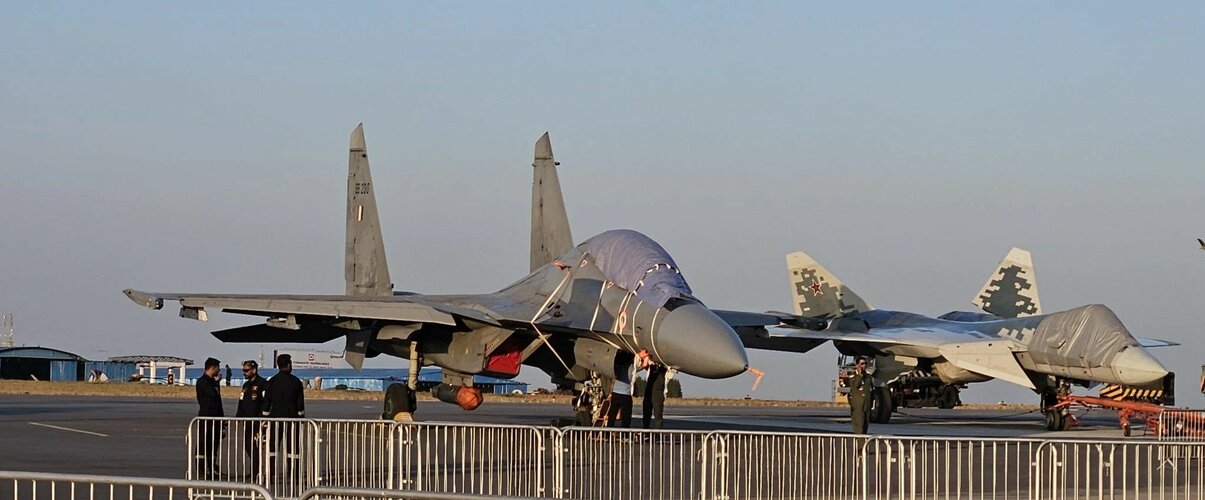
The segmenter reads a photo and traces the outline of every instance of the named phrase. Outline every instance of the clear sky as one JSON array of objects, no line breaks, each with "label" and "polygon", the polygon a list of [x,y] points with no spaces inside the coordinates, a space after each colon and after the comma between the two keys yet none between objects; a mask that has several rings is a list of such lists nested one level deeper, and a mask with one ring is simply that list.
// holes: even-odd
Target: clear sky
[{"label": "clear sky", "polygon": [[[25,3],[8,4],[0,25],[0,310],[17,314],[17,343],[53,346],[94,358],[140,353],[237,360],[257,356],[259,346],[222,345],[206,332],[257,320],[217,313],[207,325],[136,307],[119,290],[341,293],[347,136],[364,121],[393,278],[400,288],[424,292],[489,292],[526,273],[532,143],[550,130],[577,241],[611,228],[637,228],[662,243],[675,257],[699,297],[714,308],[789,309],[784,254],[804,249],[876,306],[935,314],[971,307],[968,302],[1011,245],[1033,251],[1044,306],[1049,312],[1094,302],[1110,305],[1136,335],[1183,342],[1156,354],[1178,374],[1181,403],[1204,406],[1197,384],[1204,357],[1205,252],[1196,249],[1205,203],[1205,4],[1198,2],[815,3],[644,2],[308,3]],[[835,350],[828,346],[803,355],[751,352],[751,365],[768,370],[759,397],[824,399],[835,372]],[[744,396],[753,380],[747,376],[719,382],[686,381],[689,395]],[[1023,389],[993,382],[966,391],[967,401],[1037,401]],[[521,379],[546,385],[544,374],[527,367]]]}]

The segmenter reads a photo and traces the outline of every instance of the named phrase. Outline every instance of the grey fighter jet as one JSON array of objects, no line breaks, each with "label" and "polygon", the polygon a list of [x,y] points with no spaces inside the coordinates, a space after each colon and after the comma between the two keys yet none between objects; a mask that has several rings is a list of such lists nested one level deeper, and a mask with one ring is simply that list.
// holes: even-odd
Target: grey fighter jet
[{"label": "grey fighter jet", "polygon": [[180,303],[180,316],[205,321],[209,310],[263,317],[264,323],[212,332],[222,342],[273,343],[323,343],[345,337],[347,362],[359,369],[365,358],[384,354],[409,360],[412,382],[420,365],[435,365],[443,368],[443,383],[432,392],[441,400],[472,410],[481,402],[480,391],[472,386],[472,375],[482,374],[506,378],[518,376],[521,365],[538,367],[562,387],[590,379],[592,372],[609,378],[632,363],[634,353],[647,348],[654,361],[689,374],[712,379],[731,377],[747,371],[747,356],[733,326],[775,325],[780,321],[770,314],[728,313],[724,319],[696,299],[676,263],[660,245],[635,230],[609,230],[573,247],[547,134],[536,144],[531,273],[495,293],[464,295],[429,295],[394,291],[386,259],[362,126],[350,135],[345,262],[345,295],[253,295],[144,292],[130,289],[123,291],[136,304],[159,310],[170,300]]},{"label": "grey fighter jet", "polygon": [[[1161,385],[1170,372],[1144,348],[1176,344],[1170,342],[1135,338],[1108,307],[1096,304],[1043,315],[1029,251],[1013,248],[972,301],[983,312],[951,312],[935,318],[915,313],[875,309],[807,254],[798,251],[787,256],[790,283],[796,315],[826,321],[823,329],[783,328],[738,328],[747,347],[804,352],[830,340],[842,354],[874,356],[875,380],[882,386],[876,391],[873,418],[881,423],[889,420],[893,406],[900,402],[899,388],[917,387],[908,383],[909,379],[939,381],[943,400],[956,402],[958,386],[997,378],[1040,392],[1044,406],[1051,406],[1070,384],[1090,385],[1098,383],[1139,386]],[[1047,425],[1053,430],[1066,428],[1065,413],[1047,412]]]},{"label": "grey fighter jet", "polygon": [[[1105,305],[1091,305],[1043,316],[1030,252],[1013,248],[971,302],[983,312],[953,312],[934,318],[918,314],[874,309],[802,251],[787,256],[795,307],[794,314],[774,311],[762,314],[712,309],[736,329],[747,348],[804,353],[831,340],[843,354],[874,356],[879,391],[875,392],[874,418],[881,423],[889,420],[894,406],[905,401],[902,392],[915,399],[918,387],[928,391],[938,406],[953,408],[958,402],[958,391],[968,383],[999,378],[1040,392],[1044,406],[1051,406],[1072,384],[1091,385],[1097,383],[1160,389],[1172,381],[1170,374],[1145,348],[1177,345],[1167,341],[1134,338]],[[537,161],[533,182],[532,215],[533,266],[548,261],[550,254],[536,258],[537,242],[568,234],[569,225],[550,149],[544,162]],[[1048,425],[1057,428],[1065,425],[1065,414],[1048,412]],[[536,221],[555,221],[555,229],[538,226]],[[547,145],[547,135],[539,143]]]}]

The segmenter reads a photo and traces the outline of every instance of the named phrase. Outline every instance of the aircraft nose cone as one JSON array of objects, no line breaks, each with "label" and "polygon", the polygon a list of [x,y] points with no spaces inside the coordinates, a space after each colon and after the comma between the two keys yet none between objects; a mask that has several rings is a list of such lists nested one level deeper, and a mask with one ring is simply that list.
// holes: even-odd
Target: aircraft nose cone
[{"label": "aircraft nose cone", "polygon": [[1112,363],[1112,370],[1119,383],[1126,385],[1143,385],[1162,380],[1169,372],[1164,366],[1144,349],[1137,347],[1129,347],[1116,355]]},{"label": "aircraft nose cone", "polygon": [[734,330],[711,311],[699,304],[692,303],[680,306],[669,312],[664,321],[657,325],[650,351],[666,365],[692,375],[712,379],[728,378],[747,371],[748,361],[744,347]]}]

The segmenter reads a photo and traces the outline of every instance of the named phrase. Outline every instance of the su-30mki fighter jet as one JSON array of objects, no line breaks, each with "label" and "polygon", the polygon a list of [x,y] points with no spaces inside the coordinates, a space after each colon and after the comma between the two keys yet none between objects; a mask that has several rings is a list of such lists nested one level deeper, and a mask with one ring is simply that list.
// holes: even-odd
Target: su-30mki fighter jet
[{"label": "su-30mki fighter jet", "polygon": [[[674,260],[660,245],[635,230],[609,230],[573,247],[547,135],[537,142],[533,199],[541,205],[532,211],[532,273],[492,294],[430,295],[394,291],[387,264],[362,127],[355,128],[350,139],[345,256],[346,295],[260,295],[165,293],[124,290],[131,301],[152,309],[161,309],[166,301],[179,301],[181,317],[206,321],[208,310],[264,317],[265,323],[212,332],[222,342],[269,343],[322,343],[346,337],[345,360],[358,369],[366,358],[384,354],[409,360],[412,384],[421,365],[441,366],[444,380],[433,392],[438,399],[472,410],[482,402],[480,390],[471,385],[475,374],[507,378],[518,376],[521,365],[534,366],[548,373],[556,384],[567,387],[591,379],[592,372],[608,378],[631,366],[634,354],[646,348],[655,362],[699,377],[717,379],[739,375],[747,370],[746,352],[733,328],[777,325],[781,319],[767,314],[712,311],[696,299]],[[542,183],[544,174],[554,176],[548,184]]]},{"label": "su-30mki fighter jet", "polygon": [[[738,328],[746,347],[799,352],[804,352],[831,340],[842,354],[872,357],[877,388],[873,395],[872,420],[887,423],[894,408],[928,392],[939,406],[949,408],[958,404],[958,389],[968,383],[1000,379],[1038,391],[1044,409],[1055,405],[1059,396],[1068,394],[1071,383],[1088,386],[1100,383],[1134,387],[1157,387],[1161,390],[1169,371],[1144,348],[1175,345],[1165,341],[1134,338],[1111,310],[1103,305],[1089,305],[1050,314],[1042,314],[1030,253],[1014,247],[972,302],[984,312],[951,312],[935,318],[921,314],[875,309],[809,256],[801,251],[787,255],[789,278],[796,315],[825,321],[822,328]],[[1066,411],[1046,411],[1048,429],[1059,430],[1067,428]]]}]

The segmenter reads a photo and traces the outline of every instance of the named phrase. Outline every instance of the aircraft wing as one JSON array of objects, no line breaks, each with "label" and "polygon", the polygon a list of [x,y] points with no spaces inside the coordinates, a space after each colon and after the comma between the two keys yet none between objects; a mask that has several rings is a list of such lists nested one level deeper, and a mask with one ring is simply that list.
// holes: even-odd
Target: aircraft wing
[{"label": "aircraft wing", "polygon": [[764,313],[711,309],[714,313],[734,329],[749,327],[772,327],[797,328],[813,330],[824,329],[828,324],[827,320],[816,318],[809,318],[792,314],[774,311]]},{"label": "aircraft wing", "polygon": [[940,349],[941,355],[952,364],[962,369],[1009,382],[1032,389],[1036,388],[1015,357],[1014,352],[1024,349],[1018,344],[1008,339],[997,339],[944,345]]},{"label": "aircraft wing", "polygon": [[927,332],[917,329],[907,329],[907,334],[918,333],[922,335],[904,335],[904,330],[886,329],[881,333],[834,330],[818,331],[790,328],[772,328],[768,330],[770,338],[788,338],[814,342],[828,340],[832,341],[886,345],[909,345],[935,348],[942,357],[959,368],[1033,389],[1034,385],[1017,360],[1014,353],[1023,350],[1023,346],[1013,341],[1001,338],[986,339],[970,336],[931,335],[938,332]]},{"label": "aircraft wing", "polygon": [[283,295],[198,294],[154,293],[128,289],[123,291],[135,303],[153,309],[162,309],[164,301],[177,300],[182,306],[181,316],[202,320],[206,319],[204,308],[215,308],[231,313],[273,317],[294,315],[354,319],[367,319],[456,325],[456,315],[429,304],[419,304],[403,296]]},{"label": "aircraft wing", "polygon": [[1171,341],[1157,339],[1145,338],[1138,338],[1139,343],[1143,348],[1147,348],[1168,347],[1181,345],[1180,343]]},{"label": "aircraft wing", "polygon": [[785,327],[768,329],[770,338],[791,338],[815,340],[857,342],[888,344],[900,344],[909,343],[903,340],[876,334],[857,332],[833,331],[818,331],[812,330]]}]

